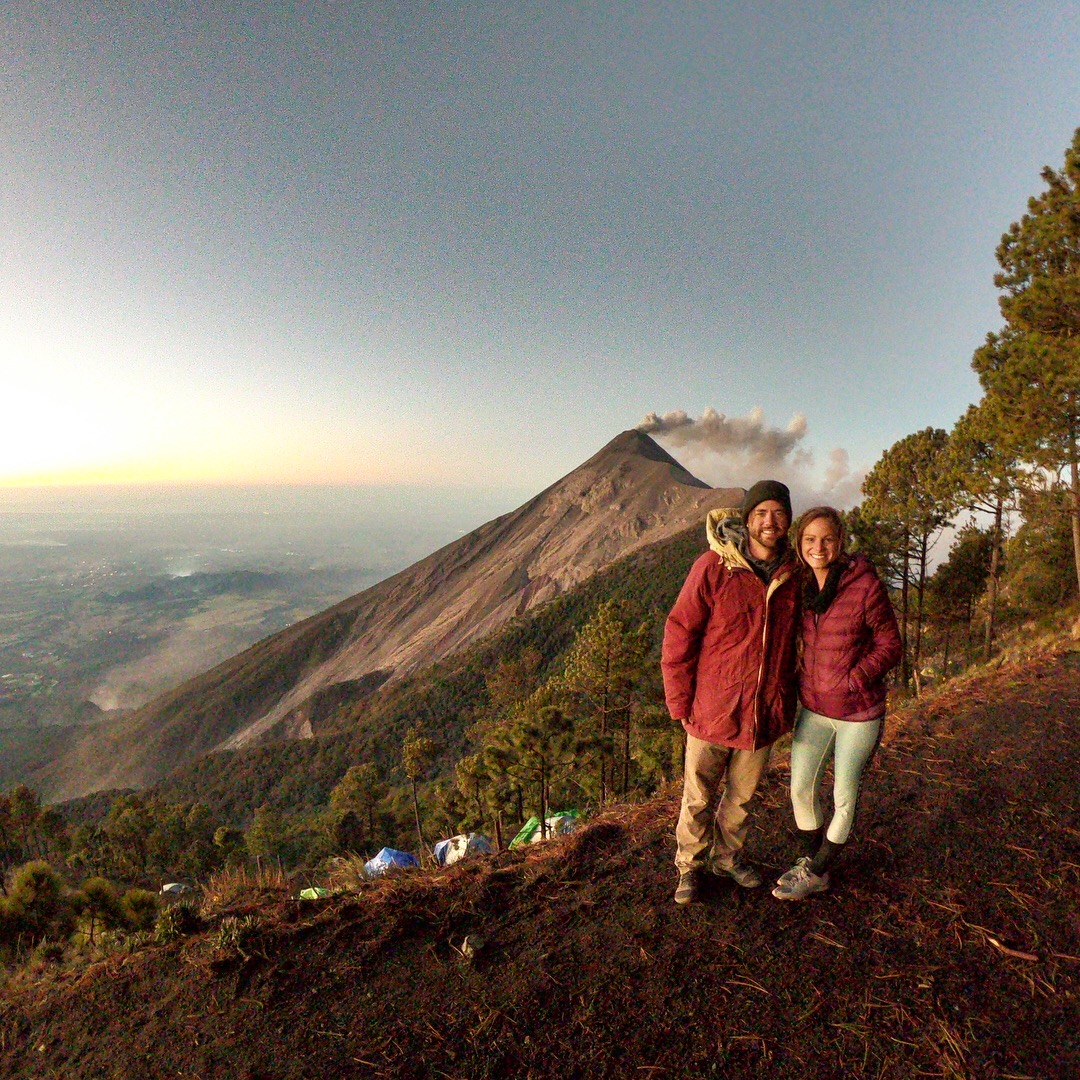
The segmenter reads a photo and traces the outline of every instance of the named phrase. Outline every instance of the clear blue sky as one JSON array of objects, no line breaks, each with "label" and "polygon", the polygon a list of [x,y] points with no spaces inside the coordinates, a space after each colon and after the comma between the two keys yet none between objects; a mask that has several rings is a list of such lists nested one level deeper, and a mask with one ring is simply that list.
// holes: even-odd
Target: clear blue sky
[{"label": "clear blue sky", "polygon": [[[1055,3],[506,4],[6,3],[0,11],[3,147],[0,253],[0,350],[6,415],[0,430],[0,482],[114,479],[461,483],[540,490],[649,413],[759,415],[759,429],[792,429],[782,473],[813,489],[845,450],[855,475],[898,438],[927,425],[949,427],[979,392],[969,357],[999,320],[992,280],[997,239],[1041,185],[1039,167],[1059,164],[1080,118],[1080,6]],[[707,480],[741,482],[752,465],[734,449],[724,457],[687,459]]]}]

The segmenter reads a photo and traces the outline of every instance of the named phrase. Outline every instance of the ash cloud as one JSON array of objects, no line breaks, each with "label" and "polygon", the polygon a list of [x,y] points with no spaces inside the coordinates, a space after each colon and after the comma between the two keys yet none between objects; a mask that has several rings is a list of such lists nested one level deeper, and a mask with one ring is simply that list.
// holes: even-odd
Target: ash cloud
[{"label": "ash cloud", "polygon": [[807,420],[802,414],[795,414],[784,429],[767,427],[762,408],[753,408],[745,417],[730,417],[706,407],[699,420],[692,419],[685,411],[679,410],[660,415],[650,412],[638,426],[639,431],[662,437],[673,446],[703,449],[722,456],[741,456],[753,467],[768,468],[782,464],[807,432]]},{"label": "ash cloud", "polygon": [[791,488],[796,509],[818,503],[829,503],[845,510],[859,501],[863,472],[853,472],[847,450],[838,447],[828,451],[823,472],[818,469],[814,451],[802,444],[809,430],[805,415],[796,412],[784,428],[767,425],[763,408],[755,407],[744,416],[731,417],[707,407],[696,420],[683,410],[648,414],[637,426],[637,430],[654,437],[701,479],[717,487],[747,486],[764,477],[782,480]]}]

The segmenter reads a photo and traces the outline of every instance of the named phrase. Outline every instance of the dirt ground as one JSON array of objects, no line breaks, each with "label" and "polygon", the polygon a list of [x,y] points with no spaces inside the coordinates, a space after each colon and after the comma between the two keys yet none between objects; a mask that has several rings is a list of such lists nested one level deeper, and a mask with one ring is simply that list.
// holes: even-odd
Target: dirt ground
[{"label": "dirt ground", "polygon": [[[1080,1076],[1080,827],[1076,806],[1080,655],[1067,652],[1016,668],[1006,667],[890,718],[884,745],[867,778],[855,840],[846,849],[828,894],[797,904],[718,881],[704,903],[678,909],[672,902],[675,792],[643,805],[612,810],[563,841],[372,884],[359,893],[311,903],[273,897],[211,917],[203,931],[181,941],[35,982],[10,983],[0,998],[0,1075],[39,1078],[235,1077],[250,1080],[341,1077],[841,1077],[1063,1078]],[[784,754],[777,754],[765,784],[750,841],[752,854],[775,876],[795,857]],[[217,918],[225,914],[253,916],[257,924],[237,948],[218,946]],[[478,934],[482,946],[469,958],[462,943]]]}]

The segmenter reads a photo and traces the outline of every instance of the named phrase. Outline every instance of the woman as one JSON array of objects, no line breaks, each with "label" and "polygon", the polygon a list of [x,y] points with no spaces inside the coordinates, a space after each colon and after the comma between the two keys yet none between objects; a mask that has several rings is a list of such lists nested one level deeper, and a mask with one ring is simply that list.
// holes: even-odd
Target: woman
[{"label": "woman", "polygon": [[[829,888],[829,866],[848,839],[853,824],[861,778],[881,738],[886,699],[884,676],[901,658],[901,638],[889,598],[871,563],[863,556],[845,554],[846,533],[839,513],[831,507],[816,507],[801,515],[796,532],[796,553],[803,566],[802,658],[799,676],[800,710],[791,747],[791,799],[805,854],[779,880],[772,894],[780,899],[800,900]],[[833,763],[833,814],[826,830],[820,795],[821,782],[830,759]]]}]

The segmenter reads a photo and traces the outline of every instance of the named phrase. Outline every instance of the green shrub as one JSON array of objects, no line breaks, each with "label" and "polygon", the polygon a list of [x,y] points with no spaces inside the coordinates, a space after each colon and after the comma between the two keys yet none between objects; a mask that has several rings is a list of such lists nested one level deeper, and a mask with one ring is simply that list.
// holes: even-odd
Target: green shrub
[{"label": "green shrub", "polygon": [[194,905],[187,901],[182,901],[162,909],[158,916],[154,932],[154,939],[162,945],[193,933],[201,928],[201,920]]},{"label": "green shrub", "polygon": [[77,907],[68,894],[58,873],[47,862],[35,861],[24,865],[15,871],[9,888],[6,906],[8,915],[6,931],[27,939],[28,943],[37,943],[49,938],[64,940],[70,936],[75,927]]},{"label": "green shrub", "polygon": [[125,925],[130,930],[136,933],[152,930],[158,918],[160,903],[157,894],[144,889],[134,888],[126,892],[121,901]]}]

